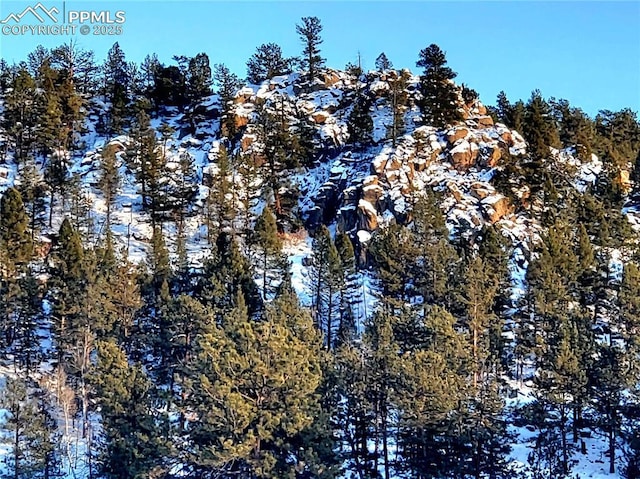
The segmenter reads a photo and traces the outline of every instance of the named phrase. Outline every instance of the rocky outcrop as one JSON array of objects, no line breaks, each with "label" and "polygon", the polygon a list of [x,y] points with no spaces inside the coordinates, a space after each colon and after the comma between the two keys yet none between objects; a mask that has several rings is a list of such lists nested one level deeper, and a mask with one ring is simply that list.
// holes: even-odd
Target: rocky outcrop
[{"label": "rocky outcrop", "polygon": [[462,127],[458,127],[452,129],[447,132],[447,140],[452,146],[459,140],[465,138],[469,135],[469,129]]},{"label": "rocky outcrop", "polygon": [[312,113],[311,117],[315,123],[320,125],[325,124],[330,115],[328,112],[324,111],[320,111]]},{"label": "rocky outcrop", "polygon": [[479,149],[477,143],[471,143],[465,139],[458,142],[450,152],[451,162],[454,167],[459,170],[466,170],[473,166],[478,156]]},{"label": "rocky outcrop", "polygon": [[510,200],[502,195],[498,194],[486,198],[481,202],[486,216],[490,223],[494,224],[513,212],[512,206]]},{"label": "rocky outcrop", "polygon": [[384,190],[378,183],[378,176],[370,176],[364,179],[362,190],[362,199],[375,206],[384,194]]},{"label": "rocky outcrop", "polygon": [[632,183],[630,178],[630,174],[628,170],[620,170],[617,176],[617,180],[625,194],[630,192],[632,188]]},{"label": "rocky outcrop", "polygon": [[332,70],[328,70],[323,73],[323,81],[324,85],[328,88],[332,87],[342,80],[341,76],[339,72]]},{"label": "rocky outcrop", "polygon": [[479,128],[489,128],[493,126],[494,124],[493,118],[490,116],[482,116],[475,118]]},{"label": "rocky outcrop", "polygon": [[377,212],[373,205],[365,200],[361,199],[358,204],[358,209],[359,229],[369,231],[373,231],[377,229],[379,224]]}]

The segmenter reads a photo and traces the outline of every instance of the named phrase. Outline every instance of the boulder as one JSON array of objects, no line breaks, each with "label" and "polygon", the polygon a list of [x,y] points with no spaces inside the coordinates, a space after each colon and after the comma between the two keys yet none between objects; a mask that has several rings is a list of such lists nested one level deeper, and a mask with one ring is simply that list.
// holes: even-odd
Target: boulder
[{"label": "boulder", "polygon": [[471,183],[471,192],[470,190],[471,195],[479,200],[483,200],[489,196],[491,192],[483,183],[477,182]]},{"label": "boulder", "polygon": [[471,160],[474,164],[478,158],[480,149],[479,148],[478,144],[473,141],[471,143],[470,141]]},{"label": "boulder", "polygon": [[481,148],[481,162],[483,166],[494,167],[498,165],[498,163],[502,156],[502,151],[498,144],[493,145],[488,145]]},{"label": "boulder", "polygon": [[355,204],[350,204],[342,207],[339,211],[337,220],[340,228],[344,231],[349,231],[356,227],[358,221],[358,217]]},{"label": "boulder", "polygon": [[330,115],[327,112],[323,111],[314,112],[311,116],[315,123],[318,124],[325,124]]},{"label": "boulder", "polygon": [[436,161],[439,157],[442,151],[442,147],[439,142],[435,141],[437,142],[433,142],[430,144],[431,148],[430,161]]},{"label": "boulder", "polygon": [[377,184],[372,184],[363,187],[362,192],[362,198],[370,204],[375,205],[378,201],[384,194],[383,188]]},{"label": "boulder", "polygon": [[236,129],[242,128],[242,127],[246,126],[249,122],[249,118],[248,116],[238,115],[234,115],[234,124]]},{"label": "boulder", "polygon": [[238,104],[242,104],[247,103],[250,101],[253,96],[253,91],[252,89],[248,87],[243,87],[245,88],[240,89],[236,95],[234,99],[234,103]]},{"label": "boulder", "polygon": [[486,163],[488,167],[493,167],[497,166],[498,163],[502,156],[502,150],[498,147],[500,146],[495,145],[492,149],[490,155],[487,159]]},{"label": "boulder", "polygon": [[242,152],[246,152],[255,141],[256,139],[254,135],[245,135],[242,137],[241,144],[241,150]]},{"label": "boulder", "polygon": [[358,204],[359,229],[363,229],[367,231],[374,231],[378,226],[378,218],[376,210],[372,204],[362,199],[361,199]]},{"label": "boulder", "polygon": [[372,165],[372,171],[379,175],[382,175],[386,167],[387,161],[388,161],[386,157],[377,157],[373,160]]},{"label": "boulder", "polygon": [[425,170],[427,166],[427,159],[423,157],[417,157],[412,161],[413,169],[418,172]]},{"label": "boulder", "polygon": [[493,224],[506,216],[512,212],[512,207],[508,198],[499,194],[484,199],[482,203],[484,206],[485,213],[489,221]]},{"label": "boulder", "polygon": [[457,141],[466,137],[469,133],[469,129],[462,127],[457,128],[453,128],[447,132],[447,141],[453,145]]},{"label": "boulder", "polygon": [[478,112],[479,115],[485,115],[487,114],[487,110],[485,106],[482,103],[478,102],[476,104],[476,108]]},{"label": "boulder", "polygon": [[628,170],[620,170],[618,174],[618,178],[617,179],[624,192],[627,193],[631,190],[632,186],[632,184],[630,178],[630,174]]},{"label": "boulder", "polygon": [[323,75],[323,80],[324,84],[327,88],[331,87],[339,82],[341,79],[338,73],[333,71],[326,71]]},{"label": "boulder", "polygon": [[459,188],[452,182],[447,183],[447,187],[451,193],[458,203],[460,203],[463,197],[463,195]]},{"label": "boulder", "polygon": [[363,187],[365,187],[371,185],[377,185],[379,184],[379,180],[378,176],[374,175],[369,175],[363,179]]},{"label": "boulder", "polygon": [[506,145],[510,147],[514,145],[514,140],[511,131],[504,131],[500,136],[502,140],[506,143]]},{"label": "boulder", "polygon": [[462,140],[450,151],[451,161],[452,165],[456,168],[460,170],[465,170],[469,168],[473,165],[474,160],[470,143],[466,140]]},{"label": "boulder", "polygon": [[401,168],[403,163],[401,158],[398,157],[398,155],[394,154],[387,163],[386,168],[388,170],[397,170]]},{"label": "boulder", "polygon": [[477,118],[476,119],[479,128],[489,128],[493,126],[494,124],[493,117],[489,116],[484,115],[486,116],[481,116]]},{"label": "boulder", "polygon": [[389,184],[393,184],[399,181],[401,176],[400,173],[402,173],[398,170],[389,170],[384,172],[384,176],[387,181]]}]

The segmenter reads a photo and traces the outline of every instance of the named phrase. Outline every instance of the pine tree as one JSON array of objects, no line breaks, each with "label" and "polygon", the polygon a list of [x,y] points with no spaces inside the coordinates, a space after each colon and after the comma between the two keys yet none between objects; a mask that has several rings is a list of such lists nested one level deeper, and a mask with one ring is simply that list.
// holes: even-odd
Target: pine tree
[{"label": "pine tree", "polygon": [[121,133],[125,124],[126,116],[126,111],[129,101],[129,90],[130,76],[128,66],[125,59],[125,55],[117,41],[107,53],[107,58],[103,67],[104,82],[105,88],[105,95],[110,104],[108,115],[108,129],[109,133],[114,134]]},{"label": "pine tree", "polygon": [[405,126],[404,115],[407,105],[408,97],[407,88],[410,75],[409,70],[403,70],[399,72],[393,71],[389,72],[388,81],[390,89],[389,94],[393,116],[391,125],[387,127],[392,140],[393,147],[395,145],[399,136],[404,133]]},{"label": "pine tree", "polygon": [[[235,474],[248,477],[288,477],[299,465],[288,462],[294,452],[288,445],[294,437],[313,424],[312,413],[316,399],[315,393],[321,381],[318,336],[308,336],[313,331],[309,317],[300,312],[291,317],[280,315],[268,308],[263,321],[253,321],[248,318],[248,312],[240,293],[234,309],[224,316],[222,327],[216,326],[199,341],[199,349],[189,401],[196,414],[189,424],[190,436],[195,449],[193,456],[195,470],[200,473]],[[306,332],[300,337],[293,331]]]},{"label": "pine tree", "polygon": [[74,349],[76,341],[83,330],[84,323],[82,319],[82,313],[86,291],[84,260],[85,254],[79,234],[72,226],[67,218],[62,222],[59,232],[58,241],[53,250],[53,264],[50,293],[52,302],[52,313],[53,329],[58,357],[66,366]]},{"label": "pine tree", "polygon": [[640,376],[638,365],[636,361],[640,345],[638,334],[640,327],[640,270],[635,263],[630,262],[625,266],[618,294],[616,307],[613,312],[610,324],[596,350],[596,357],[593,369],[594,377],[592,378],[597,407],[601,415],[601,426],[607,437],[610,474],[615,473],[617,461],[617,441],[622,429],[623,392],[637,383]]},{"label": "pine tree", "polygon": [[370,102],[359,92],[354,101],[353,106],[347,121],[347,132],[348,130],[350,141],[362,148],[372,141],[373,125],[373,121],[369,113]]},{"label": "pine tree", "polygon": [[116,149],[114,145],[107,145],[102,152],[100,167],[100,176],[98,186],[102,190],[107,208],[106,215],[106,227],[110,229],[111,219],[111,209],[115,199],[121,180],[119,175],[116,154]]},{"label": "pine tree", "polygon": [[254,315],[261,309],[262,301],[259,291],[253,279],[253,274],[251,266],[239,249],[237,241],[229,233],[221,232],[218,236],[215,243],[215,251],[205,262],[202,275],[196,286],[195,296],[206,306],[211,308],[217,313],[228,311],[234,307],[238,294],[242,295],[247,304],[250,316]]},{"label": "pine tree", "polygon": [[235,214],[232,201],[228,198],[233,196],[232,185],[230,178],[232,176],[231,167],[228,154],[226,149],[222,143],[219,147],[217,158],[217,170],[208,183],[208,193],[205,212],[206,216],[207,236],[210,244],[214,244],[217,237],[216,232],[220,232],[228,223],[232,223]]},{"label": "pine tree", "polygon": [[384,52],[383,52],[376,58],[375,63],[376,69],[380,72],[384,72],[393,68],[392,62],[389,60]]},{"label": "pine tree", "polygon": [[550,153],[549,147],[557,147],[559,143],[558,132],[551,116],[550,108],[548,104],[543,98],[539,90],[534,90],[526,107],[526,111],[524,119],[523,130],[524,135],[529,145],[530,152],[534,160],[540,160],[548,157]]},{"label": "pine tree", "polygon": [[443,477],[453,476],[464,463],[464,458],[460,458],[459,430],[456,423],[461,413],[459,409],[467,395],[467,372],[468,356],[464,344],[464,338],[454,329],[455,319],[445,309],[435,306],[429,309],[423,323],[424,335],[428,340],[424,346],[403,356],[401,384],[398,390],[403,392],[398,397],[399,410],[401,414],[399,439],[402,449],[402,465],[412,477]]},{"label": "pine tree", "polygon": [[393,411],[395,407],[395,394],[400,383],[398,377],[402,367],[400,358],[398,354],[400,348],[394,337],[392,325],[392,316],[384,310],[373,316],[371,323],[367,325],[363,339],[363,345],[367,359],[366,366],[371,372],[367,385],[366,393],[373,408],[375,430],[374,434],[375,448],[374,453],[375,457],[374,466],[377,470],[378,442],[382,443],[380,452],[385,479],[390,479],[391,467],[389,449],[389,438],[392,427],[391,420]]},{"label": "pine tree", "polygon": [[146,196],[148,200],[147,206],[151,217],[152,225],[155,228],[158,224],[162,225],[168,206],[169,201],[167,187],[166,169],[167,159],[167,145],[169,140],[174,132],[173,128],[165,123],[160,126],[159,131],[162,137],[162,142],[161,147],[157,145],[155,139],[155,132],[153,139],[149,131],[144,150],[146,156],[142,158],[145,178],[146,176]]},{"label": "pine tree", "polygon": [[466,313],[464,322],[470,337],[473,379],[473,385],[476,389],[489,374],[493,373],[492,368],[496,364],[490,365],[488,360],[491,354],[490,347],[489,328],[498,320],[494,315],[492,310],[498,286],[495,278],[491,278],[482,258],[478,257],[472,259],[465,273],[465,285],[463,295]]},{"label": "pine tree", "polygon": [[579,362],[580,359],[576,353],[578,346],[577,342],[578,336],[574,325],[567,321],[562,321],[555,338],[548,338],[548,342],[553,339],[552,345],[550,345],[539,371],[537,382],[544,401],[548,401],[553,409],[559,413],[555,422],[560,434],[560,467],[563,475],[569,474],[570,470],[569,458],[570,454],[570,447],[567,440],[568,430],[569,413],[573,408],[573,402],[575,398],[581,395],[581,390],[585,388],[587,383],[587,377]]},{"label": "pine tree", "polygon": [[337,295],[340,290],[342,279],[342,274],[340,258],[330,233],[326,226],[322,225],[315,234],[313,245],[314,254],[313,289],[314,298],[313,305],[316,325],[324,332],[326,348],[331,350],[334,346],[336,330],[339,325],[334,321],[339,303]]},{"label": "pine tree", "polygon": [[29,217],[29,227],[32,242],[34,241],[38,233],[46,224],[46,219],[45,215],[46,211],[45,197],[47,193],[47,187],[41,174],[38,170],[33,161],[27,160],[20,171],[19,181],[14,185],[20,194]]},{"label": "pine tree", "polygon": [[212,76],[212,71],[209,62],[209,56],[205,53],[200,53],[189,60],[188,65],[186,87],[186,98],[190,103],[194,107],[201,103],[205,98],[211,94]]},{"label": "pine tree", "polygon": [[4,263],[8,270],[5,277],[0,276],[0,322],[2,326],[2,335],[0,344],[4,345],[4,351],[12,353],[14,363],[23,368],[28,376],[37,367],[38,361],[41,357],[41,350],[39,330],[42,325],[42,291],[33,273],[29,270],[23,275],[11,270],[11,265],[8,260]]},{"label": "pine tree", "polygon": [[261,214],[256,220],[254,229],[255,241],[262,251],[262,268],[263,272],[262,277],[263,289],[262,293],[263,299],[267,300],[267,276],[269,264],[269,258],[275,259],[279,254],[282,248],[282,242],[278,235],[278,231],[276,222],[276,218],[273,214],[269,206],[265,206]]},{"label": "pine tree", "polygon": [[262,152],[266,159],[264,163],[266,182],[270,190],[269,192],[273,197],[273,205],[276,216],[283,216],[285,213],[281,199],[281,190],[286,189],[287,179],[282,173],[283,168],[295,168],[299,166],[300,152],[294,149],[303,146],[292,138],[284,111],[284,97],[277,97],[277,109],[274,114],[266,108],[259,114],[257,120],[258,126],[257,135],[263,146]]},{"label": "pine tree", "polygon": [[95,64],[94,55],[94,51],[87,51],[80,48],[77,41],[71,40],[51,50],[51,57],[52,65],[61,71],[65,77],[73,83],[77,92],[84,95],[94,94],[96,90],[98,68]]},{"label": "pine tree", "polygon": [[234,115],[232,113],[233,106],[232,101],[237,91],[241,86],[241,82],[238,76],[232,73],[226,65],[222,64],[215,64],[213,72],[213,76],[214,82],[218,88],[217,92],[219,97],[220,105],[222,109],[221,132],[232,141],[237,133]]},{"label": "pine tree", "polygon": [[176,178],[170,192],[170,200],[174,214],[177,218],[178,230],[182,232],[184,229],[184,221],[186,216],[190,214],[193,203],[198,192],[197,179],[197,175],[194,156],[187,152],[182,152],[179,157],[179,167]]},{"label": "pine tree", "polygon": [[266,80],[276,76],[285,75],[291,72],[291,60],[283,57],[280,46],[274,43],[267,43],[259,46],[247,62],[247,79],[249,83],[255,84],[259,84]]},{"label": "pine tree", "polygon": [[33,389],[29,388],[27,382],[20,378],[9,378],[6,381],[0,402],[7,413],[3,421],[3,426],[10,431],[11,452],[8,458],[8,469],[4,477],[15,479],[27,477],[53,477],[56,471],[54,438],[52,437],[54,425],[44,407],[36,398]]},{"label": "pine tree", "polygon": [[11,88],[6,90],[8,93],[5,98],[4,124],[15,145],[15,150],[16,158],[19,163],[25,160],[32,152],[36,135],[37,120],[40,113],[38,102],[34,102],[32,99],[37,98],[36,91],[37,86],[35,80],[26,68],[22,67],[17,72],[10,84]]},{"label": "pine tree", "polygon": [[[83,240],[91,240],[93,235],[94,227],[92,196],[88,185],[83,183],[79,173],[74,173],[70,178],[66,187],[68,196],[70,200],[65,209],[73,226],[82,236]],[[63,196],[63,205],[65,199]]]},{"label": "pine tree", "polygon": [[56,192],[62,197],[63,207],[64,208],[65,193],[69,185],[70,180],[68,167],[66,159],[62,156],[58,155],[52,155],[47,163],[45,167],[44,177],[50,193],[49,210],[49,227],[51,227],[52,223],[54,208],[54,203]]},{"label": "pine tree", "polygon": [[371,258],[381,280],[384,295],[398,299],[407,300],[416,275],[415,266],[415,258],[419,256],[419,250],[409,229],[398,225],[392,225],[374,237],[370,249]]},{"label": "pine tree", "polygon": [[442,127],[463,119],[458,109],[458,95],[452,81],[457,76],[450,67],[446,66],[446,60],[444,52],[435,44],[431,44],[428,48],[421,50],[417,66],[425,69],[420,81],[420,91],[423,97],[419,103],[424,122],[437,127]]},{"label": "pine tree", "polygon": [[131,134],[134,140],[133,158],[127,158],[129,166],[136,174],[136,178],[140,185],[143,208],[149,208],[151,203],[149,193],[150,173],[149,173],[151,166],[157,161],[157,143],[155,130],[151,128],[149,116],[142,109],[136,115]]},{"label": "pine tree", "polygon": [[97,361],[90,378],[100,407],[104,430],[105,442],[101,456],[101,468],[106,477],[117,479],[131,479],[148,474],[156,466],[161,464],[167,445],[160,434],[160,418],[155,417],[156,413],[153,407],[154,395],[153,385],[139,365],[129,366],[125,353],[116,345],[110,342],[99,342],[97,348]]},{"label": "pine tree", "polygon": [[337,233],[335,241],[336,249],[340,258],[342,277],[340,289],[340,322],[338,328],[337,345],[350,341],[356,337],[357,331],[355,314],[353,306],[356,300],[353,293],[353,286],[356,275],[356,265],[355,254],[352,242],[348,235],[344,233]]},{"label": "pine tree", "polygon": [[162,228],[156,227],[153,232],[151,243],[152,248],[148,260],[149,268],[151,273],[150,284],[155,300],[159,301],[168,299],[169,287],[172,277],[172,273],[168,251],[165,242]]},{"label": "pine tree", "polygon": [[33,245],[31,235],[28,229],[29,222],[20,193],[14,188],[9,188],[0,199],[0,246],[11,252],[12,260],[15,264],[22,265],[28,263],[31,259],[33,251]]},{"label": "pine tree", "polygon": [[378,477],[373,465],[373,458],[369,451],[369,439],[373,434],[372,422],[374,417],[373,406],[368,395],[370,370],[367,364],[363,348],[353,343],[347,343],[339,346],[335,354],[335,367],[337,379],[337,389],[344,399],[338,403],[336,418],[337,424],[339,425],[341,437],[345,444],[346,451],[344,452],[347,468],[354,471],[361,477]]},{"label": "pine tree", "polygon": [[324,67],[325,59],[321,57],[320,46],[323,40],[320,35],[322,31],[322,26],[319,18],[315,17],[302,17],[300,24],[296,25],[296,30],[300,39],[304,46],[303,55],[301,62],[302,66],[308,73],[308,77],[312,80],[317,78],[319,71]]}]

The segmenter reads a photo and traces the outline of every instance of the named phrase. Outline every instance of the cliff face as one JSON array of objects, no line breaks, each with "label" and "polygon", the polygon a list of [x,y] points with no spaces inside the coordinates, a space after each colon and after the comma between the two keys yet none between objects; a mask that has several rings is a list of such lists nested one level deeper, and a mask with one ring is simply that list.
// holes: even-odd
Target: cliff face
[{"label": "cliff face", "polygon": [[[217,95],[212,95],[198,107],[198,122],[194,122],[195,112],[169,109],[152,119],[151,126],[157,129],[165,123],[174,129],[159,145],[167,162],[162,180],[169,191],[188,181],[198,190],[185,225],[188,241],[196,251],[203,238],[203,213],[211,189],[218,188],[223,173],[232,187],[226,198],[237,222],[244,218],[244,227],[249,229],[253,216],[261,211],[263,203],[277,201],[282,227],[286,230],[301,222],[311,231],[324,222],[350,234],[355,241],[367,242],[375,231],[393,222],[408,224],[411,220],[411,204],[428,188],[441,193],[441,204],[450,232],[469,236],[486,224],[495,224],[516,243],[529,244],[539,230],[528,185],[515,176],[496,184],[495,177],[527,158],[527,145],[520,133],[494,121],[480,100],[463,101],[462,88],[458,88],[458,106],[463,120],[442,130],[422,123],[417,105],[420,100],[419,78],[407,72],[370,72],[357,77],[346,72],[327,70],[312,83],[299,74],[276,77],[257,85],[248,85],[238,90],[230,105],[221,105]],[[132,134],[106,140],[95,132],[100,116],[108,106],[95,99],[87,99],[87,115],[78,143],[81,147],[72,153],[58,152],[65,157],[71,174],[77,176],[93,212],[93,224],[97,232],[104,223],[106,206],[97,183],[102,152],[107,145],[114,145],[123,182],[112,211],[114,232],[134,258],[142,259],[151,235],[149,216],[143,212],[139,176],[134,159],[137,146]],[[568,180],[580,192],[602,171],[602,163],[594,156],[585,163],[569,148],[553,151],[541,167],[550,171],[562,166]],[[364,105],[370,121],[364,140],[353,138],[352,115],[356,103]],[[20,181],[9,150],[5,163],[0,165],[0,191]],[[195,170],[186,178],[180,168],[180,158],[191,157]],[[221,174],[220,155],[222,145],[232,161]],[[66,212],[56,205],[52,232]],[[630,188],[629,173],[619,181]],[[290,151],[299,151],[293,162]],[[175,227],[168,223],[169,233]],[[306,149],[299,146],[306,141]]]},{"label": "cliff face", "polygon": [[[303,172],[291,172],[287,186],[299,194],[299,212],[308,227],[315,228],[321,223],[336,224],[355,238],[366,239],[376,230],[393,221],[406,224],[411,220],[411,203],[428,187],[442,193],[441,205],[451,231],[468,234],[488,223],[500,226],[506,235],[525,242],[534,232],[536,222],[530,212],[528,187],[516,178],[510,178],[512,194],[495,186],[494,175],[509,166],[522,161],[527,155],[527,146],[520,133],[495,122],[479,99],[466,104],[459,94],[459,107],[463,120],[456,125],[441,129],[422,124],[417,103],[420,99],[418,77],[407,74],[399,108],[400,124],[394,133],[394,87],[399,75],[394,72],[370,72],[357,79],[347,73],[330,70],[319,80],[310,85],[298,75],[275,78],[258,86],[248,86],[239,91],[231,114],[240,130],[238,145],[243,154],[265,157],[265,144],[261,139],[259,119],[265,112],[278,117],[293,133],[301,128],[300,123],[306,121],[315,132],[316,156]],[[593,181],[602,168],[601,162],[594,156],[587,162],[580,161],[570,148],[560,151],[553,148],[544,168],[552,169],[557,164],[569,165],[570,181],[579,189]],[[354,142],[349,133],[349,124],[355,103],[363,98],[373,123],[367,142]]]}]

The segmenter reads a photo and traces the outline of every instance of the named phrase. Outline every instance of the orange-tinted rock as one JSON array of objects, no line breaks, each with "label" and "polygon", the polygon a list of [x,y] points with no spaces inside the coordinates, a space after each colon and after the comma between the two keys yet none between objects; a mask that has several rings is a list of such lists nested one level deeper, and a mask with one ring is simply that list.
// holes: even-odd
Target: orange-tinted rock
[{"label": "orange-tinted rock", "polygon": [[465,170],[472,166],[474,162],[473,156],[470,143],[464,139],[454,148],[450,151],[451,161],[454,167],[460,170]]},{"label": "orange-tinted rock", "polygon": [[480,128],[489,128],[493,126],[494,125],[493,118],[490,116],[481,116],[476,119],[477,123]]},{"label": "orange-tinted rock", "polygon": [[249,148],[255,141],[255,137],[252,135],[245,135],[242,137],[241,144],[241,150],[242,152],[246,152]]},{"label": "orange-tinted rock", "polygon": [[490,222],[493,224],[495,223],[512,212],[512,207],[510,202],[508,198],[501,195],[496,198],[492,198],[490,202],[482,203],[486,205],[485,212]]},{"label": "orange-tinted rock", "polygon": [[327,120],[329,118],[329,114],[328,113],[323,111],[318,111],[320,112],[316,112],[311,115],[312,118],[316,124],[324,124]]},{"label": "orange-tinted rock", "polygon": [[449,130],[447,133],[447,139],[450,144],[454,144],[457,141],[461,139],[466,137],[469,133],[469,130],[466,128],[456,128]]},{"label": "orange-tinted rock", "polygon": [[331,87],[340,81],[340,77],[336,72],[330,71],[326,71],[328,72],[325,72],[323,77],[324,83],[326,87]]},{"label": "orange-tinted rock", "polygon": [[364,200],[360,200],[358,206],[358,216],[360,225],[360,229],[363,229],[369,231],[374,231],[378,226],[378,222],[377,213],[375,209],[371,204]]},{"label": "orange-tinted rock", "polygon": [[480,200],[482,200],[488,197],[491,193],[486,187],[483,183],[472,183],[471,186],[471,195],[476,198]]},{"label": "orange-tinted rock", "polygon": [[509,147],[514,146],[514,140],[512,135],[510,131],[505,131],[501,136],[502,139]]},{"label": "orange-tinted rock", "polygon": [[632,184],[630,178],[630,174],[628,170],[621,170],[618,174],[618,181],[624,192],[627,193],[631,190]]},{"label": "orange-tinted rock", "polygon": [[502,151],[498,145],[493,145],[495,146],[491,147],[487,155],[485,150],[486,157],[484,159],[484,163],[489,167],[493,167],[497,166],[502,156]]}]

